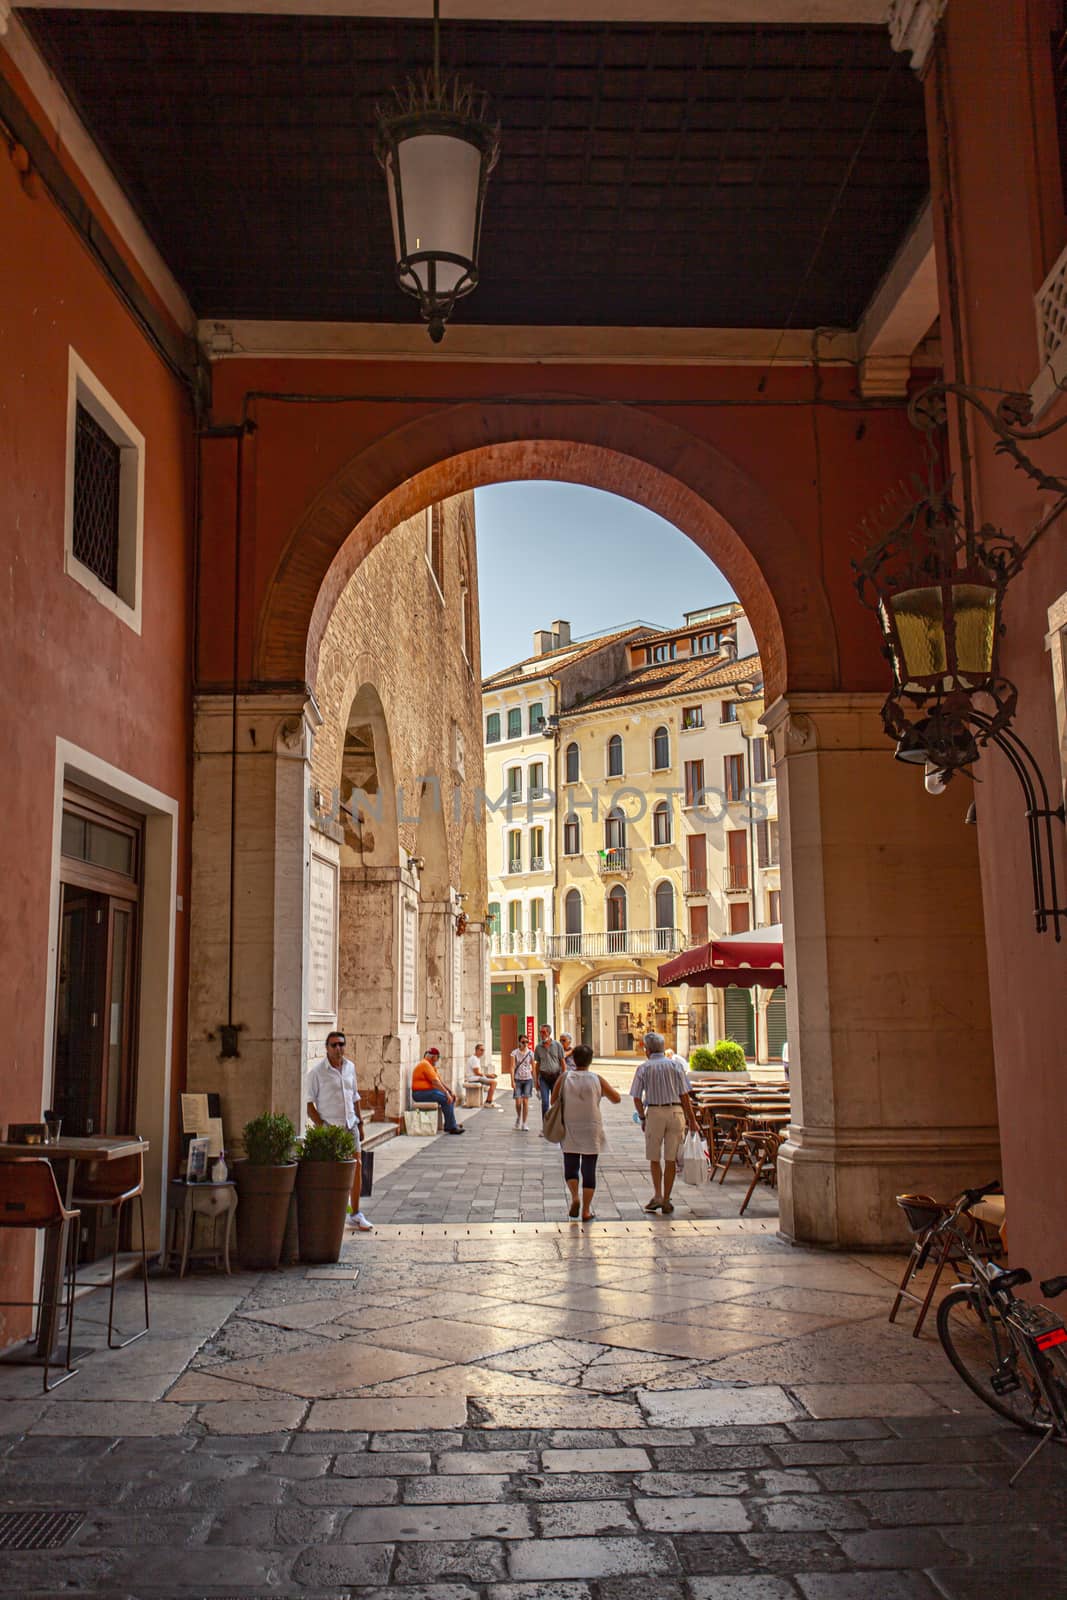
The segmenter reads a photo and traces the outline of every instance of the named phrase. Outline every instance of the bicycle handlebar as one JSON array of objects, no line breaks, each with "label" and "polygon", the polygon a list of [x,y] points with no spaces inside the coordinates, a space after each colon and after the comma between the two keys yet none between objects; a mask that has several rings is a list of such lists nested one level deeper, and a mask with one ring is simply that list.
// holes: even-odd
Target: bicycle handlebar
[{"label": "bicycle handlebar", "polygon": [[965,1190],[961,1195],[960,1199],[965,1207],[972,1205],[989,1195],[1002,1192],[1002,1182],[998,1179],[990,1182],[983,1186]]}]

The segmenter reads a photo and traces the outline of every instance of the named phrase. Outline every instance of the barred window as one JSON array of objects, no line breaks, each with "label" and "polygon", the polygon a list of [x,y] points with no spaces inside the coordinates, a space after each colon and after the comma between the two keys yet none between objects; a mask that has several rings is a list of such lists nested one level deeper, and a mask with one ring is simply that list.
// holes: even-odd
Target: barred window
[{"label": "barred window", "polygon": [[73,553],[112,593],[118,590],[120,484],[121,480],[121,448],[79,402],[76,407],[72,543]]}]

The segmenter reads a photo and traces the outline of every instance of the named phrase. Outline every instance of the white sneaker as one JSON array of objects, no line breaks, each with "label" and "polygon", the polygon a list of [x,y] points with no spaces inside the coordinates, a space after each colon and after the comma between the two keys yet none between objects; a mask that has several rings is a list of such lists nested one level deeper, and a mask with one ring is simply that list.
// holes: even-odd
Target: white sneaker
[{"label": "white sneaker", "polygon": [[347,1223],[348,1227],[361,1232],[368,1232],[373,1230],[373,1226],[361,1211],[351,1215],[347,1218]]}]

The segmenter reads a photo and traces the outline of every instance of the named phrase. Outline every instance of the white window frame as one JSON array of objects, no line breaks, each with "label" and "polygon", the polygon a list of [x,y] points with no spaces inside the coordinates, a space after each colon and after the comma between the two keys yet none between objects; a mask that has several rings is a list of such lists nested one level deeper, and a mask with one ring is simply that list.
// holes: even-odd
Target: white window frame
[{"label": "white window frame", "polygon": [[[705,726],[703,715],[703,702],[684,706],[681,710],[681,732],[688,732],[703,731]],[[696,720],[688,720],[691,714],[695,714]]]},{"label": "white window frame", "polygon": [[[670,771],[673,765],[673,754],[671,744],[671,730],[669,725],[660,723],[653,730],[651,741],[651,764],[650,769],[652,773]],[[657,765],[656,754],[656,736],[661,731],[665,732],[667,744],[667,762],[662,765]]]},{"label": "white window frame", "polygon": [[[669,801],[662,800],[655,803],[651,812],[651,849],[664,849],[672,847],[674,842],[673,817]],[[656,839],[657,816],[665,816],[667,837],[662,840]]]},{"label": "white window frame", "polygon": [[[565,858],[572,859],[582,856],[582,822],[576,811],[573,809],[565,814],[563,821],[563,853]],[[577,831],[577,849],[572,851],[567,849],[567,830],[572,818]]]},{"label": "white window frame", "polygon": [[[626,768],[626,756],[625,741],[621,734],[616,733],[609,736],[605,743],[605,777],[609,779],[617,779],[625,776]],[[618,772],[611,772],[611,753],[614,740],[618,740],[620,755],[620,767]]]},{"label": "white window frame", "polygon": [[[146,439],[72,346],[68,350],[67,435],[64,528],[64,572],[139,636],[142,631],[143,547]],[[120,450],[118,557],[118,592],[111,591],[73,552],[76,433],[77,405],[82,405]]]}]

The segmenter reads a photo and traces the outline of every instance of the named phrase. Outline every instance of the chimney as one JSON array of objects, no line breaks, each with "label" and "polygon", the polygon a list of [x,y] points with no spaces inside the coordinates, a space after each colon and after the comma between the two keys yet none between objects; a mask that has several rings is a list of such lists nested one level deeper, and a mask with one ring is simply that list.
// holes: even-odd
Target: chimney
[{"label": "chimney", "polygon": [[571,641],[571,625],[569,621],[561,620],[555,620],[552,624],[552,630],[556,637],[557,646],[569,645]]},{"label": "chimney", "polygon": [[555,646],[554,635],[550,630],[535,630],[533,634],[533,655],[542,655],[552,650]]}]

